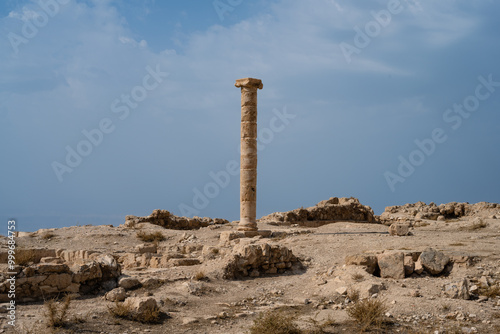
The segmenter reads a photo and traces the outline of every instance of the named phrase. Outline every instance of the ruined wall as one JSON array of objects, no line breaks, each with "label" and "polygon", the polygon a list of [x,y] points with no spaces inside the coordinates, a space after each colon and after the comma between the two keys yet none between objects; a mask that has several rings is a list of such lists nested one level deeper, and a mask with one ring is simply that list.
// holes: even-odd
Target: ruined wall
[{"label": "ruined wall", "polygon": [[455,219],[463,217],[500,218],[500,204],[484,202],[475,203],[475,204],[451,202],[449,203],[437,205],[432,202],[428,205],[423,202],[417,202],[398,206],[392,206],[386,207],[384,213],[381,214],[380,219],[383,221],[390,221],[397,217],[412,219],[443,220],[448,219]]},{"label": "ruined wall", "polygon": [[295,266],[301,266],[299,261],[288,248],[282,246],[264,243],[258,244],[235,245],[231,255],[227,261],[224,270],[224,278],[229,279],[247,277],[258,277],[262,275],[268,275],[281,274]]},{"label": "ruined wall", "polygon": [[138,223],[149,223],[161,226],[168,229],[185,230],[198,229],[200,228],[218,224],[226,224],[230,222],[226,220],[218,218],[198,217],[189,218],[187,217],[180,217],[172,214],[166,210],[160,210],[158,209],[153,211],[151,215],[142,217],[139,217],[131,215],[126,216],[126,220],[125,225],[131,227]]},{"label": "ruined wall", "polygon": [[318,226],[335,221],[353,221],[375,223],[376,221],[373,211],[370,207],[360,204],[359,200],[355,198],[340,198],[334,197],[327,200],[322,201],[312,207],[296,209],[288,212],[277,212],[261,218],[260,221],[294,223],[304,226]]},{"label": "ruined wall", "polygon": [[[26,302],[42,300],[63,295],[65,293],[79,293],[86,294],[96,292],[104,292],[112,289],[117,286],[117,279],[121,273],[121,267],[112,255],[104,254],[95,254],[94,259],[86,261],[82,263],[66,263],[63,259],[56,257],[45,257],[40,259],[41,263],[34,263],[27,265],[16,265],[14,269],[16,280],[16,300],[20,302]],[[10,283],[9,279],[12,275],[6,274],[11,271],[6,264],[2,264],[0,275],[0,302],[5,302],[9,301],[8,294]]]}]

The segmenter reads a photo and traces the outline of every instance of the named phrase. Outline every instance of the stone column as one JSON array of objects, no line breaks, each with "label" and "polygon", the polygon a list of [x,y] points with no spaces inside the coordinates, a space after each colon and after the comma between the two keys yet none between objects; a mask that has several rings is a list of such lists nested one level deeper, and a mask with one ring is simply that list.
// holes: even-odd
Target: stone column
[{"label": "stone column", "polygon": [[262,89],[263,85],[261,80],[252,78],[237,79],[235,86],[241,88],[241,138],[240,169],[240,220],[238,228],[239,231],[257,231],[256,214],[256,195],[257,173],[257,89]]}]

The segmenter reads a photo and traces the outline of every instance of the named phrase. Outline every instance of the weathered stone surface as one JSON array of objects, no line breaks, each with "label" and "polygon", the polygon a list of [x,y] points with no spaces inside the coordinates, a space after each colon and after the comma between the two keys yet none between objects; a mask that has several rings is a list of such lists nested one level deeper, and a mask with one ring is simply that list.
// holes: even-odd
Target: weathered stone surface
[{"label": "weathered stone surface", "polygon": [[399,236],[407,236],[409,233],[409,229],[410,225],[407,223],[394,223],[390,225],[389,229],[389,233],[390,235]]},{"label": "weathered stone surface", "polygon": [[[109,290],[108,286],[112,288],[116,286],[116,280],[121,269],[113,257],[109,255],[95,254],[96,260],[94,261],[90,260],[83,264],[74,264],[70,269],[66,263],[53,263],[58,257],[46,257],[42,263],[34,264],[25,267],[19,266],[17,278],[16,283],[16,300],[20,302],[28,302],[40,300],[57,296],[63,293],[87,293],[102,290]],[[4,292],[6,283],[5,276],[0,275],[4,281],[0,283],[0,293]]]},{"label": "weathered stone surface", "polygon": [[423,273],[424,271],[424,267],[423,267],[420,259],[419,259],[415,262],[414,269],[414,273],[418,274],[419,275]]},{"label": "weathered stone surface", "polygon": [[370,274],[373,274],[376,270],[378,266],[377,258],[375,255],[363,254],[357,254],[353,255],[350,255],[346,256],[345,260],[345,264],[348,265],[356,265],[365,266],[365,270]]},{"label": "weathered stone surface", "polygon": [[72,276],[70,274],[64,273],[60,273],[62,274],[51,274],[43,281],[43,285],[48,285],[54,287],[55,287],[59,290],[62,290],[66,288],[71,284],[72,280]]},{"label": "weathered stone surface", "polygon": [[213,219],[206,217],[201,218],[197,217],[190,218],[186,217],[180,217],[172,214],[166,210],[160,210],[158,209],[153,211],[151,215],[143,217],[139,217],[131,215],[126,216],[125,226],[132,227],[139,223],[149,223],[161,226],[168,229],[184,230],[195,229],[199,229],[199,228],[217,224],[226,224],[230,222],[226,220],[218,218]]},{"label": "weathered stone surface", "polygon": [[305,226],[319,226],[325,223],[336,221],[354,221],[375,223],[377,222],[372,209],[368,206],[360,204],[359,200],[355,198],[341,198],[333,197],[328,200],[322,201],[315,206],[304,209],[302,208],[286,212],[277,212],[261,218],[260,221],[266,221],[290,223],[296,223]]},{"label": "weathered stone surface", "polygon": [[152,243],[148,243],[150,244],[140,244],[136,246],[136,251],[139,253],[156,253],[157,251],[157,245]]},{"label": "weathered stone surface", "polygon": [[63,259],[62,259],[58,257],[44,257],[40,259],[40,263],[49,263],[62,264],[64,263]]},{"label": "weathered stone surface", "polygon": [[141,284],[139,280],[135,277],[125,276],[121,276],[118,280],[118,286],[123,288],[127,290],[138,288]]},{"label": "weathered stone surface", "polygon": [[130,297],[125,299],[125,303],[129,304],[131,308],[131,312],[136,315],[144,314],[144,313],[154,309],[158,308],[156,300],[152,297]]},{"label": "weathered stone surface", "polygon": [[118,301],[124,301],[126,298],[126,290],[122,287],[118,287],[120,288],[116,288],[110,291],[105,294],[105,298],[106,300],[115,302]]},{"label": "weathered stone surface", "polygon": [[84,264],[78,265],[79,264],[73,265],[71,269],[74,274],[73,277],[73,282],[78,283],[84,282],[90,280],[97,279],[102,277],[102,273],[101,266],[95,261],[91,261]]},{"label": "weathered stone surface", "polygon": [[384,253],[377,256],[378,261],[378,265],[380,269],[380,276],[383,278],[388,278],[401,279],[405,277],[404,258],[404,254],[401,252],[392,252],[388,253]]},{"label": "weathered stone surface", "polygon": [[[23,249],[19,248],[15,250],[18,257],[26,257],[27,253],[33,257],[33,263],[39,263],[41,258],[46,257],[56,257],[56,251],[53,249],[34,248],[28,249]],[[2,249],[1,251],[0,249],[0,263],[7,263],[8,261],[8,250],[6,250]]]},{"label": "weathered stone surface", "polygon": [[355,289],[357,289],[360,293],[360,297],[364,298],[368,298],[372,296],[373,294],[380,293],[381,291],[386,289],[385,285],[382,283],[371,282],[367,281],[368,282],[363,282],[355,285]]},{"label": "weathered stone surface", "polygon": [[450,258],[443,253],[435,250],[431,248],[428,248],[422,252],[419,258],[419,261],[423,268],[429,273],[433,275],[437,275],[441,273],[449,262],[450,262]]},{"label": "weathered stone surface", "polygon": [[301,264],[288,248],[277,245],[271,245],[266,243],[254,244],[246,244],[244,242],[234,246],[232,253],[225,260],[226,262],[223,271],[223,277],[229,279],[240,277],[245,277],[249,276],[256,277],[265,274],[273,274],[282,273],[287,269],[291,268],[295,264]]},{"label": "weathered stone surface", "polygon": [[172,266],[188,266],[197,265],[201,263],[199,259],[195,258],[174,258],[172,259],[171,259],[167,262]]},{"label": "weathered stone surface", "polygon": [[450,284],[445,284],[443,288],[443,293],[450,298],[457,299],[463,299],[468,300],[471,298],[469,288],[469,284],[468,280],[464,278],[464,279],[458,282],[448,283]]},{"label": "weathered stone surface", "polygon": [[99,264],[101,268],[103,280],[106,280],[112,278],[117,278],[121,273],[121,268],[119,264],[114,257],[108,254],[104,254],[96,257],[96,260]]},{"label": "weathered stone surface", "polygon": [[405,276],[408,277],[413,274],[413,273],[415,269],[415,263],[412,256],[410,255],[405,254],[404,257],[404,266]]},{"label": "weathered stone surface", "polygon": [[48,273],[60,273],[69,272],[69,267],[65,264],[45,263],[37,265],[36,270],[37,272],[41,274]]},{"label": "weathered stone surface", "polygon": [[442,204],[438,206],[434,203],[426,204],[423,202],[417,202],[403,205],[386,207],[384,213],[381,214],[380,219],[384,224],[397,218],[420,219],[425,219],[442,221],[464,217],[473,217],[477,216],[484,217],[489,217],[498,211],[498,204],[495,203],[481,202],[475,204],[451,202],[450,203]]}]

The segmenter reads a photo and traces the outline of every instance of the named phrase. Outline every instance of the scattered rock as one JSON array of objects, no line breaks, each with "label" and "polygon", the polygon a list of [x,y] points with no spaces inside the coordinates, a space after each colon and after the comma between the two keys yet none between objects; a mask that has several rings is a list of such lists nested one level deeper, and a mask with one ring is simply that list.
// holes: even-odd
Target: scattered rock
[{"label": "scattered rock", "polygon": [[356,254],[354,255],[350,255],[346,256],[345,260],[345,264],[348,265],[354,265],[365,266],[366,271],[370,274],[374,274],[376,271],[378,267],[377,261],[377,257],[375,255],[361,254]]},{"label": "scattered rock", "polygon": [[157,309],[158,307],[156,300],[152,297],[130,297],[125,299],[125,303],[129,304],[131,308],[131,312],[136,315],[140,315],[150,311],[154,309]]},{"label": "scattered rock", "polygon": [[464,279],[458,282],[451,283],[447,284],[444,285],[443,290],[444,293],[447,297],[455,299],[463,299],[468,300],[471,298],[469,288],[469,284],[468,280],[464,278]]},{"label": "scattered rock", "polygon": [[260,221],[273,222],[280,222],[288,224],[296,223],[300,226],[319,226],[336,221],[350,221],[376,223],[377,221],[372,209],[368,206],[362,205],[357,198],[341,198],[333,197],[328,200],[321,201],[315,206],[307,208],[301,208],[286,212],[277,212],[261,218]]},{"label": "scattered rock", "polygon": [[188,325],[192,324],[200,322],[199,321],[199,319],[192,317],[184,317],[182,320],[182,324],[184,325]]},{"label": "scattered rock", "polygon": [[389,230],[389,234],[395,236],[405,236],[409,235],[409,231],[410,225],[406,223],[394,223],[390,225]]},{"label": "scattered rock", "polygon": [[439,275],[445,269],[446,265],[450,262],[450,258],[443,253],[435,250],[431,248],[428,248],[422,252],[417,262],[420,262],[421,266],[428,272],[433,275]]},{"label": "scattered rock", "polygon": [[127,290],[138,288],[141,284],[139,280],[135,277],[125,276],[121,276],[118,280],[118,286],[123,288]]},{"label": "scattered rock", "polygon": [[379,254],[377,258],[378,260],[378,265],[380,269],[380,277],[385,278],[389,278],[400,279],[405,278],[404,255],[402,252],[392,252],[388,253]]},{"label": "scattered rock", "polygon": [[118,287],[120,288],[116,288],[110,291],[105,294],[105,298],[106,300],[114,302],[119,301],[124,301],[126,298],[126,292],[124,288],[122,287]]}]

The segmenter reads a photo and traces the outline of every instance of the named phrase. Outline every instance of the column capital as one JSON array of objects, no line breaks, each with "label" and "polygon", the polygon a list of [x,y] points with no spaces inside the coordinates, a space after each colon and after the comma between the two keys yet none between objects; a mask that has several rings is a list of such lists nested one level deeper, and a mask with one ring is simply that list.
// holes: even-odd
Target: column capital
[{"label": "column capital", "polygon": [[242,79],[237,79],[235,85],[235,87],[242,87],[251,88],[262,89],[263,87],[262,81],[260,79],[250,78],[244,78]]}]

